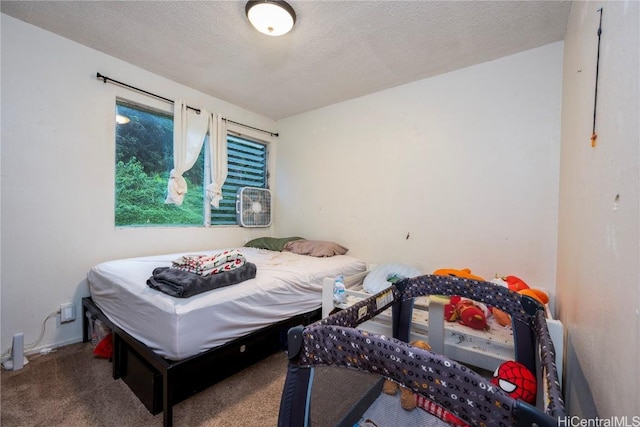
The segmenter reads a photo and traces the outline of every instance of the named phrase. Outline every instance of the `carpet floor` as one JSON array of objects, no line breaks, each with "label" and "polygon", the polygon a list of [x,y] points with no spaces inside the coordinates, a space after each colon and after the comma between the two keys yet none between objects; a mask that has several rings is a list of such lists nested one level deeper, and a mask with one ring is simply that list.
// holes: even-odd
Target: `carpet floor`
[{"label": "carpet floor", "polygon": [[[162,426],[162,413],[152,416],[123,381],[111,379],[111,362],[93,357],[93,345],[80,343],[64,347],[53,353],[35,358],[20,371],[3,371],[1,377],[1,423],[3,427],[22,426]],[[277,353],[188,399],[174,406],[174,425],[179,426],[198,426],[207,427],[230,426],[276,426],[280,399],[286,373],[287,359],[285,353]]]},{"label": "carpet floor", "polygon": [[[0,381],[1,399],[0,424],[4,427],[40,426],[99,427],[140,427],[163,426],[163,414],[152,415],[122,380],[113,380],[111,374],[111,362],[92,355],[93,347],[90,343],[79,343],[60,348],[48,355],[33,357],[23,369],[16,371],[2,371]],[[180,427],[252,427],[277,426],[279,408],[287,367],[287,357],[283,351],[272,355],[174,406],[174,425]],[[316,371],[311,403],[311,422],[315,427],[335,427],[354,403],[371,389],[380,377],[356,371],[319,366]]]}]

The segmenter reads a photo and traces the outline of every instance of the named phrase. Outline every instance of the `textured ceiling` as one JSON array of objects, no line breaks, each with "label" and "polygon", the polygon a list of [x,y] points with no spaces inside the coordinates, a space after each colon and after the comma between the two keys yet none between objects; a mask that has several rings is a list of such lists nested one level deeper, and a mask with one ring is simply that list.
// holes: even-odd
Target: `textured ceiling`
[{"label": "textured ceiling", "polygon": [[297,15],[296,25],[290,33],[281,37],[270,37],[255,31],[245,18],[245,1],[1,1],[1,12],[37,26],[203,92],[276,120],[360,96],[530,49],[563,39],[570,8],[570,1],[311,1],[289,0]]}]

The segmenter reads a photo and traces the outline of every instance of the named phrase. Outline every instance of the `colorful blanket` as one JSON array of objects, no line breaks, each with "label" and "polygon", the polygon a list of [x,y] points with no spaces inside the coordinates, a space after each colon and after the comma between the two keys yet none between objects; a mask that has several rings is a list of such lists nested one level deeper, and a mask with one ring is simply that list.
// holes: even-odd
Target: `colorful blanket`
[{"label": "colorful blanket", "polygon": [[238,249],[234,249],[211,255],[188,255],[182,256],[172,262],[172,267],[201,275],[205,275],[216,274],[233,270],[242,267],[246,262],[245,256]]}]

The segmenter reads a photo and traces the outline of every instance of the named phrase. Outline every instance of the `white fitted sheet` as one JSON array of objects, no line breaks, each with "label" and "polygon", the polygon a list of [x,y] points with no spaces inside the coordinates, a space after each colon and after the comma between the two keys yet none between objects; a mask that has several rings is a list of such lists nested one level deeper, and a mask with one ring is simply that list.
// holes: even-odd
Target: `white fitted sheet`
[{"label": "white fitted sheet", "polygon": [[225,249],[132,258],[105,262],[95,266],[88,272],[88,284],[93,301],[114,324],[145,344],[158,354],[172,360],[180,360],[226,343],[272,324],[321,307],[322,279],[340,274],[350,276],[366,269],[366,262],[346,255],[339,255],[327,258],[319,258],[286,252],[279,252],[243,247],[239,248],[248,261],[257,265],[256,278],[234,285],[217,289],[187,298],[176,298],[151,288],[145,283],[156,267],[171,266],[171,261],[185,254],[215,254]]}]

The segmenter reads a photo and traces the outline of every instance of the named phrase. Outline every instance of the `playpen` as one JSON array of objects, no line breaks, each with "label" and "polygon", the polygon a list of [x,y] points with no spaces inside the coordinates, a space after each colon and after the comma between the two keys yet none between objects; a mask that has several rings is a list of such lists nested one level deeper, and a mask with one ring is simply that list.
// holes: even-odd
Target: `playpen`
[{"label": "playpen", "polygon": [[[368,407],[374,403],[384,377],[406,387],[435,405],[440,410],[431,412],[444,420],[443,414],[451,414],[470,426],[555,426],[565,414],[555,360],[555,348],[547,327],[544,308],[535,300],[492,283],[447,276],[425,275],[399,281],[386,289],[343,310],[310,325],[293,328],[289,333],[289,364],[280,407],[279,426],[309,426],[323,423],[312,418],[312,398],[318,367],[329,366],[372,373],[380,376],[378,383],[344,414],[340,414],[338,426],[369,425],[362,417]],[[407,343],[410,335],[414,298],[427,295],[460,295],[500,309],[511,315],[515,346],[514,359],[529,368],[538,378],[538,394],[535,405],[513,398],[470,367],[433,352],[417,348]],[[361,324],[392,307],[393,337],[368,332],[357,328]],[[398,405],[384,411],[404,411]]]}]

